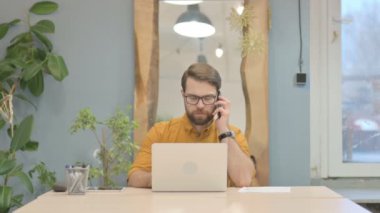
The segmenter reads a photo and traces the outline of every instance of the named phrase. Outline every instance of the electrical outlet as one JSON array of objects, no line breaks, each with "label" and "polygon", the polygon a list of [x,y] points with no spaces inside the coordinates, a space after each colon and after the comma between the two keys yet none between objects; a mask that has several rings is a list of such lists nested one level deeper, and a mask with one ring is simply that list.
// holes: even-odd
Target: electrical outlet
[{"label": "electrical outlet", "polygon": [[306,73],[298,73],[297,72],[295,81],[296,85],[305,85],[307,81],[307,77]]}]

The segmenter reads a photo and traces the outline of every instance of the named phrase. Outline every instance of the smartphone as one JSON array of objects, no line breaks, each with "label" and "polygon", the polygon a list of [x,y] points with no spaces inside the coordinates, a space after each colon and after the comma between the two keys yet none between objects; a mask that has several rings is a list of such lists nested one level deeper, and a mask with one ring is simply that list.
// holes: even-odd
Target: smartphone
[{"label": "smartphone", "polygon": [[218,112],[217,115],[217,119],[220,119],[221,117],[221,112]]},{"label": "smartphone", "polygon": [[[221,116],[221,112],[218,112],[217,115],[217,119],[220,119]],[[222,106],[218,104],[217,103],[216,108],[217,108]],[[218,95],[217,100],[219,100],[219,96]]]}]

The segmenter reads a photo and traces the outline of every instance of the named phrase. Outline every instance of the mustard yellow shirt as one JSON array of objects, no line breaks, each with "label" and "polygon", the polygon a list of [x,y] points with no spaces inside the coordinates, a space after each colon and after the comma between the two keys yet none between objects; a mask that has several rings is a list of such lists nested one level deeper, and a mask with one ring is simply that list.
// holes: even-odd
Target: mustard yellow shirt
[{"label": "mustard yellow shirt", "polygon": [[[214,143],[218,142],[218,136],[219,134],[216,128],[215,122],[212,122],[209,127],[202,132],[198,132],[191,124],[187,116],[185,114],[184,116],[167,121],[156,123],[149,131],[138,152],[130,170],[128,173],[128,178],[135,170],[143,170],[151,173],[151,145],[154,143],[173,143],[177,142],[186,143],[196,142],[205,143]],[[244,153],[249,157],[249,149],[246,138],[238,128],[231,125],[229,127],[231,131],[235,132],[235,139]]]}]

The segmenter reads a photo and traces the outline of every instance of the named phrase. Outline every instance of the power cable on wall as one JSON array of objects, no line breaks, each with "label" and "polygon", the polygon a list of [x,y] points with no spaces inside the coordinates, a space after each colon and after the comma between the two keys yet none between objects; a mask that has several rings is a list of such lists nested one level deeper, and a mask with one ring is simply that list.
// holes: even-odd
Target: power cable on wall
[{"label": "power cable on wall", "polygon": [[301,3],[300,1],[302,0],[298,0],[298,13],[299,29],[299,35],[300,43],[299,60],[299,73],[302,73],[303,57],[302,59],[303,45],[302,31],[301,20]]},{"label": "power cable on wall", "polygon": [[298,0],[298,18],[299,36],[300,47],[299,51],[298,66],[299,70],[297,74],[296,75],[296,84],[299,85],[305,85],[306,83],[306,73],[303,73],[302,67],[303,65],[303,37],[302,33],[301,16],[301,0]]}]

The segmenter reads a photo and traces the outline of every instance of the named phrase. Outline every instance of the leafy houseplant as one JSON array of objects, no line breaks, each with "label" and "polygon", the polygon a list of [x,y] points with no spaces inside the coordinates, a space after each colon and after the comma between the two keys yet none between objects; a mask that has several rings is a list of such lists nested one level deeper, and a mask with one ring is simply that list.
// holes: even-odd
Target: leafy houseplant
[{"label": "leafy houseplant", "polygon": [[[99,149],[96,156],[102,164],[97,167],[92,167],[90,170],[90,178],[97,178],[102,177],[102,184],[100,188],[109,189],[116,186],[114,178],[121,174],[127,174],[128,171],[131,164],[130,158],[137,147],[134,143],[131,136],[134,130],[137,126],[136,122],[130,119],[128,115],[129,110],[124,111],[118,110],[109,118],[104,121],[99,121],[89,108],[85,108],[80,111],[70,129],[72,134],[76,133],[80,130],[89,130],[94,133],[97,142],[99,146]],[[102,127],[99,129],[96,127]]]},{"label": "leafy houseplant", "polygon": [[[42,1],[33,4],[29,11],[28,16],[26,21],[15,19],[9,22],[0,24],[0,40],[2,40],[14,26],[24,24],[27,26],[27,30],[18,34],[12,39],[4,52],[5,57],[0,59],[0,130],[5,133],[4,128],[8,126],[7,131],[10,141],[9,148],[0,150],[0,213],[9,212],[11,208],[16,207],[21,205],[23,198],[23,194],[14,195],[13,187],[8,184],[11,177],[18,177],[21,182],[24,183],[29,191],[33,192],[34,188],[28,175],[23,170],[23,164],[17,163],[16,153],[22,151],[36,151],[38,148],[38,142],[30,139],[33,123],[33,115],[26,116],[18,125],[14,117],[14,110],[13,103],[14,97],[24,100],[31,103],[23,94],[28,90],[33,96],[40,96],[44,90],[44,74],[52,75],[55,80],[62,81],[68,74],[68,73],[63,57],[53,53],[53,45],[46,35],[55,32],[55,26],[53,22],[47,19],[42,19],[35,23],[31,23],[30,18],[33,15],[48,15],[54,13],[58,8],[58,4],[50,1]],[[34,170],[38,173],[45,170]],[[46,166],[42,163],[42,167]]]}]

